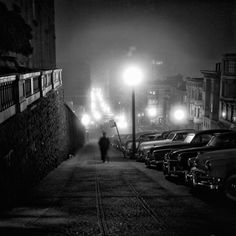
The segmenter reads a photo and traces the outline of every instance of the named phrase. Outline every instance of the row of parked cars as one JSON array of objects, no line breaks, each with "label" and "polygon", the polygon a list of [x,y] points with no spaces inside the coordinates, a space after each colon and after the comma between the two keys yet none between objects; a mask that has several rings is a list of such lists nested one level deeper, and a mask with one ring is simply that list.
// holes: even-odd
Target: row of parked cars
[{"label": "row of parked cars", "polygon": [[[155,166],[162,170],[165,177],[171,177],[182,178],[189,186],[196,187],[204,187],[223,191],[226,197],[236,202],[236,131],[225,129],[221,129],[197,131],[190,129],[186,129],[184,130],[175,130],[152,134],[148,133],[144,133],[137,136],[136,141],[136,152],[135,157],[137,161],[144,162],[147,167]],[[124,154],[125,157],[132,157],[132,138],[128,137],[120,149]],[[152,135],[150,139],[148,135]]]}]

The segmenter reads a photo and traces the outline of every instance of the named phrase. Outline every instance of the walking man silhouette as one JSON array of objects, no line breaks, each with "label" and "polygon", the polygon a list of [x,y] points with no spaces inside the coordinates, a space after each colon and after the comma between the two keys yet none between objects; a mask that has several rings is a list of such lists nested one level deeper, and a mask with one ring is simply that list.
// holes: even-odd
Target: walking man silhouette
[{"label": "walking man silhouette", "polygon": [[109,159],[107,155],[108,150],[110,145],[110,140],[106,137],[106,133],[104,131],[103,134],[101,138],[99,140],[99,142],[98,142],[101,154],[101,158],[104,163],[106,160],[109,161]]}]

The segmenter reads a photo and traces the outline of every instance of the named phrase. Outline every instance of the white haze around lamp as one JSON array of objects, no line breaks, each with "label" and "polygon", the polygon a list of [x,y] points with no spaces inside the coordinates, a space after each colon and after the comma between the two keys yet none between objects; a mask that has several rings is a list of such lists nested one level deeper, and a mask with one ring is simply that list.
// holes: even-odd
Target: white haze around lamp
[{"label": "white haze around lamp", "polygon": [[187,121],[187,111],[185,107],[183,106],[176,106],[172,108],[170,112],[170,119],[172,123],[179,124],[185,124]]},{"label": "white haze around lamp", "polygon": [[81,120],[81,121],[84,126],[88,126],[90,124],[91,118],[88,114],[83,114]]},{"label": "white haze around lamp", "polygon": [[142,71],[139,67],[132,65],[134,66],[130,66],[125,69],[123,74],[123,78],[126,85],[132,86],[136,86],[141,83],[142,79],[143,79],[143,75]]},{"label": "white haze around lamp", "polygon": [[148,107],[147,112],[148,116],[151,118],[153,118],[157,116],[157,108],[155,107]]}]

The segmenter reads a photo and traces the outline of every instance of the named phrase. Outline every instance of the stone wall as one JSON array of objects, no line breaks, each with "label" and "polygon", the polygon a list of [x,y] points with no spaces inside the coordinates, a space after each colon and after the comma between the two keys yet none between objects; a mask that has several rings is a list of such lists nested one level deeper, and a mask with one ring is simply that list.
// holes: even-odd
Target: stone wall
[{"label": "stone wall", "polygon": [[15,193],[21,193],[30,186],[34,185],[56,167],[71,154],[75,153],[84,143],[84,130],[73,112],[64,104],[63,89],[60,88],[56,91],[52,90],[46,97],[43,97],[29,107],[25,111],[14,116],[0,125],[0,179],[1,197],[8,196],[15,196]]}]

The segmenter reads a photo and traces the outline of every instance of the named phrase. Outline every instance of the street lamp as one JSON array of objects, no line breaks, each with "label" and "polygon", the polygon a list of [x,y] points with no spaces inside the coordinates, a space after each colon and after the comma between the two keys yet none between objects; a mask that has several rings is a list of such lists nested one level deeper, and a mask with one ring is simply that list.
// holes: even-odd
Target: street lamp
[{"label": "street lamp", "polygon": [[185,106],[181,105],[175,105],[177,106],[173,106],[170,110],[170,121],[175,124],[178,125],[182,125],[187,123],[187,110]]},{"label": "street lamp", "polygon": [[133,142],[132,149],[132,157],[135,158],[136,147],[135,122],[135,86],[137,86],[142,81],[143,75],[142,71],[139,67],[135,66],[129,66],[131,67],[127,67],[124,72],[123,77],[125,84],[126,84],[132,88],[132,144]]}]

